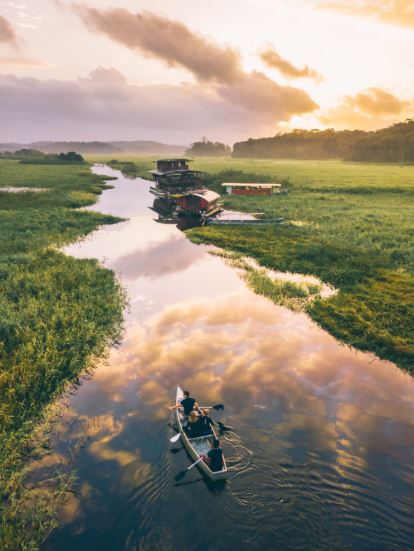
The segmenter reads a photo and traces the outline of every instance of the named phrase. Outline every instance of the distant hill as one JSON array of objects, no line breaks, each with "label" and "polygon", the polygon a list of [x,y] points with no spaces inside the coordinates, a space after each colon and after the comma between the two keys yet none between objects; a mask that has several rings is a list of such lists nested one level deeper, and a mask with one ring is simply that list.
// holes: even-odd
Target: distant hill
[{"label": "distant hill", "polygon": [[166,144],[155,141],[113,141],[108,143],[119,150],[130,153],[153,154],[155,155],[159,153],[168,154],[175,154],[182,155],[187,146],[183,145],[178,145]]},{"label": "distant hill", "polygon": [[408,118],[406,121],[381,130],[368,132],[359,130],[349,131],[337,131],[330,129],[321,131],[317,130],[295,130],[289,133],[279,134],[273,137],[256,139],[252,139],[234,144],[232,156],[238,158],[280,158],[303,159],[331,159],[335,158],[350,161],[379,162],[414,162],[414,120]]},{"label": "distant hill", "polygon": [[32,142],[27,144],[7,143],[0,143],[0,151],[15,151],[23,149],[32,149],[40,151],[44,153],[66,153],[74,151],[84,154],[116,154],[129,153],[153,155],[164,154],[182,154],[187,147],[183,145],[173,145],[152,141],[141,140],[143,141],[125,141],[103,142],[99,141],[87,142],[48,141],[38,142]]}]

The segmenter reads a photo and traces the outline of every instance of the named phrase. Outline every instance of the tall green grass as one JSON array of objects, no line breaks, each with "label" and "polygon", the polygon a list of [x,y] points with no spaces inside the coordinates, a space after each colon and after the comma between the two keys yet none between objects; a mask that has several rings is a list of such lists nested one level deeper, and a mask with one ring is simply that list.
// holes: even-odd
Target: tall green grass
[{"label": "tall green grass", "polygon": [[[375,352],[381,357],[395,362],[402,367],[414,371],[414,231],[413,216],[414,194],[414,165],[349,163],[335,160],[321,161],[268,160],[221,158],[197,158],[190,167],[206,172],[205,184],[215,190],[223,192],[220,184],[224,181],[260,181],[281,182],[290,193],[265,197],[223,196],[224,206],[229,209],[244,211],[262,212],[269,218],[284,217],[284,225],[218,227],[210,226],[188,230],[187,235],[194,241],[208,243],[254,258],[264,266],[277,270],[316,275],[324,282],[339,288],[340,293],[326,300],[316,300],[307,305],[307,309],[312,318],[337,338],[360,349]],[[154,165],[154,157],[124,156],[122,162],[135,165],[134,174],[148,179],[148,172]],[[250,284],[260,292],[281,303],[284,297],[260,277]]]},{"label": "tall green grass", "polygon": [[[318,300],[308,305],[308,311],[312,318],[338,338],[362,350],[369,350],[410,370],[414,370],[414,231],[412,211],[414,200],[414,166],[369,165],[331,161],[243,161],[240,166],[254,169],[256,174],[267,175],[271,181],[285,181],[290,193],[268,197],[224,196],[225,207],[233,210],[263,212],[266,217],[284,216],[285,224],[276,226],[247,226],[225,227],[213,226],[188,230],[188,236],[195,241],[211,243],[223,248],[251,256],[265,266],[273,269],[316,275],[323,281],[340,289],[340,293],[327,300]],[[221,170],[230,164],[227,160],[212,162],[215,169]]]},{"label": "tall green grass", "polygon": [[[102,224],[115,223],[118,219],[92,212],[72,210],[94,203],[98,194],[107,187],[102,178],[91,174],[88,167],[70,166],[23,165],[13,161],[0,161],[0,520],[0,549],[36,549],[53,525],[53,511],[44,501],[32,498],[25,487],[26,465],[36,444],[32,434],[43,417],[45,407],[71,383],[76,383],[81,372],[90,365],[92,359],[103,355],[110,344],[117,341],[121,336],[124,295],[112,272],[102,268],[95,260],[79,260],[66,256],[55,248],[85,235]],[[45,192],[6,193],[1,191],[6,186],[48,188]]]},{"label": "tall green grass", "polygon": [[[381,357],[396,362],[399,366],[414,371],[414,231],[413,215],[414,195],[414,165],[349,163],[340,161],[311,161],[211,158],[195,160],[191,167],[206,172],[205,184],[219,192],[221,181],[262,181],[281,182],[290,193],[263,197],[223,196],[224,206],[229,209],[244,211],[263,212],[266,218],[284,217],[284,225],[248,226],[243,225],[227,227],[210,226],[188,230],[187,235],[194,241],[208,243],[255,258],[262,265],[276,270],[296,272],[318,276],[321,280],[338,288],[340,292],[331,298],[310,303],[307,308],[311,317],[337,338],[360,349],[375,352]],[[148,178],[147,171],[153,167],[154,158],[126,156],[122,160],[135,164],[135,174]],[[274,300],[275,289],[259,279],[252,286]]]}]

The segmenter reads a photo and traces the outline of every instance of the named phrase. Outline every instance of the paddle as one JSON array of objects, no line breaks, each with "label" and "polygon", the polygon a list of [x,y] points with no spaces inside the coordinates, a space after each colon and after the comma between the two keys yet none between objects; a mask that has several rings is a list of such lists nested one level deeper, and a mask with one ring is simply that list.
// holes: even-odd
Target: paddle
[{"label": "paddle", "polygon": [[[220,403],[212,406],[202,406],[204,407],[199,406],[199,409],[213,409],[219,411],[223,411],[224,409],[224,404]],[[175,408],[180,407],[179,404],[175,404],[177,405],[169,406],[169,408],[170,410],[177,409]]]},{"label": "paddle", "polygon": [[220,432],[233,431],[233,428],[231,427],[226,426],[224,423],[218,421],[214,421],[218,426],[220,430]]},{"label": "paddle", "polygon": [[204,459],[204,456],[201,456],[199,459],[189,466],[186,470],[190,470],[192,468],[197,464]]},{"label": "paddle", "polygon": [[184,470],[178,473],[174,478],[175,481],[179,481],[180,480],[186,475],[187,471],[188,471],[201,461],[203,460],[203,456],[201,457],[187,468]]},{"label": "paddle", "polygon": [[[222,404],[218,404],[211,406],[204,409],[213,409],[219,411],[223,411],[224,409],[224,405]],[[204,408],[199,408],[202,409]]]},{"label": "paddle", "polygon": [[180,438],[181,434],[179,433],[170,438],[170,442],[172,443],[177,442]]}]

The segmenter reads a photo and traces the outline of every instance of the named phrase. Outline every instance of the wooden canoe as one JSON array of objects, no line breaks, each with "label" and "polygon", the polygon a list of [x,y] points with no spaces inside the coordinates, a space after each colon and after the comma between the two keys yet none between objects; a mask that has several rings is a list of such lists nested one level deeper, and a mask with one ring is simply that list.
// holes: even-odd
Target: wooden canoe
[{"label": "wooden canoe", "polygon": [[[201,455],[207,455],[208,451],[213,447],[213,440],[217,438],[217,436],[213,429],[211,435],[194,438],[189,438],[183,428],[183,423],[186,419],[181,408],[177,408],[175,411],[175,418],[177,426],[181,436],[181,440],[185,448],[194,461],[197,461]],[[204,461],[200,461],[196,466],[213,481],[224,479],[227,477],[227,468],[225,459],[223,454],[223,469],[220,471],[212,471]],[[179,404],[184,397],[182,389],[177,386],[176,403]]]}]

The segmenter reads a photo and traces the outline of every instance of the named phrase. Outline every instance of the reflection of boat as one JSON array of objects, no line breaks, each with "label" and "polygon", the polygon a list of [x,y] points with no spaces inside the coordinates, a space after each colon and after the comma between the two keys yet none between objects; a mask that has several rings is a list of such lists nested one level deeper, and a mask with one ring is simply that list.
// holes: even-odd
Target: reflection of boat
[{"label": "reflection of boat", "polygon": [[[195,461],[199,460],[201,455],[205,455],[209,452],[213,445],[213,440],[217,438],[213,428],[212,435],[189,439],[183,428],[182,423],[184,416],[180,408],[176,408],[175,413],[177,427],[180,433],[183,445],[194,460]],[[223,470],[215,472],[211,470],[207,464],[203,461],[197,463],[198,467],[213,481],[226,478],[228,473],[225,459],[223,454]],[[183,390],[177,386],[176,401],[177,405],[184,397]]]},{"label": "reflection of boat", "polygon": [[164,197],[158,197],[154,199],[153,204],[151,208],[155,211],[161,215],[166,216],[175,216],[176,206],[175,202],[171,201]]},{"label": "reflection of boat", "polygon": [[177,211],[177,206],[175,202],[174,203],[162,197],[157,197],[154,201],[152,206],[149,208],[158,214],[158,218],[154,219],[157,222],[165,224],[175,224],[179,230],[183,231],[190,228],[202,225],[203,222],[200,216],[191,216],[183,218],[178,216]]}]

